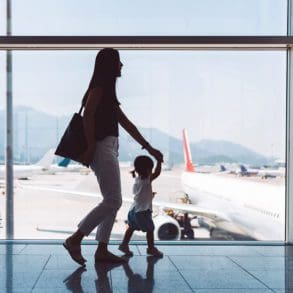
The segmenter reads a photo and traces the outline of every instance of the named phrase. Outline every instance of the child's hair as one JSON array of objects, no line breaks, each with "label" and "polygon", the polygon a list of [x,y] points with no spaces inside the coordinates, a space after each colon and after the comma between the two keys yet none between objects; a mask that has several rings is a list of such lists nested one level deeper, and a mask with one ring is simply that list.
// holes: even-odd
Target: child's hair
[{"label": "child's hair", "polygon": [[154,164],[151,158],[147,156],[139,156],[135,158],[134,163],[134,169],[135,170],[131,171],[133,177],[135,178],[135,172],[144,179],[145,178],[148,176],[147,171],[149,169],[153,169]]}]

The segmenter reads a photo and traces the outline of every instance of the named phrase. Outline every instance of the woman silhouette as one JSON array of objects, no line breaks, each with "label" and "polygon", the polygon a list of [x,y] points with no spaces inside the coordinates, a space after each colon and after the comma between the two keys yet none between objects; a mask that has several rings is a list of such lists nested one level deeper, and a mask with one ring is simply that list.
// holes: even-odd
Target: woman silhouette
[{"label": "woman silhouette", "polygon": [[136,127],[127,117],[120,108],[120,104],[116,95],[116,79],[121,76],[121,69],[123,65],[120,61],[119,52],[111,48],[104,48],[97,55],[93,75],[82,102],[84,106],[83,122],[88,146],[87,150],[81,155],[81,161],[91,167],[97,178],[103,198],[102,202],[89,212],[79,224],[76,232],[66,239],[63,245],[68,251],[73,260],[83,266],[86,262],[81,253],[81,242],[84,236],[88,236],[95,227],[97,227],[96,239],[99,243],[95,255],[95,262],[101,261],[120,262],[125,260],[115,255],[108,251],[108,243],[116,214],[122,203],[120,176],[118,157],[118,123],[144,148],[159,161],[163,161],[163,156],[161,152],[155,149],[145,140]]}]

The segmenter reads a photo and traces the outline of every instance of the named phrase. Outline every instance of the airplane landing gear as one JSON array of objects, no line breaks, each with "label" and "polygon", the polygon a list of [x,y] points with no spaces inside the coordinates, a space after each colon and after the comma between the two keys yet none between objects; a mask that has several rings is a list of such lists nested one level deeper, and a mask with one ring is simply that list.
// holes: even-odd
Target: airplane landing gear
[{"label": "airplane landing gear", "polygon": [[185,240],[186,239],[190,240],[194,240],[194,232],[191,225],[191,220],[188,215],[188,213],[184,213],[184,215],[177,216],[176,219],[178,221],[179,225],[181,228],[181,240]]}]

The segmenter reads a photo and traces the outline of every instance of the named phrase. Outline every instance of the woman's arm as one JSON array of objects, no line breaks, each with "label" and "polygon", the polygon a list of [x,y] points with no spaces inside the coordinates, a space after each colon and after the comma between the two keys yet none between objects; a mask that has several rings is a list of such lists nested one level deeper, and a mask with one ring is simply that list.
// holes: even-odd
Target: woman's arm
[{"label": "woman's arm", "polygon": [[127,117],[123,112],[119,106],[117,106],[118,108],[118,120],[120,124],[136,141],[160,162],[163,162],[163,156],[161,152],[153,148],[145,139],[140,133],[137,128]]}]

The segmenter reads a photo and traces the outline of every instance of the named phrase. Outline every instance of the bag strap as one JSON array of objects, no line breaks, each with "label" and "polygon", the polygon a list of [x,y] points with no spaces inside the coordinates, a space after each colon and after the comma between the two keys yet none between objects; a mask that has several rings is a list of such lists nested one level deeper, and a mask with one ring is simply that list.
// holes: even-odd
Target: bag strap
[{"label": "bag strap", "polygon": [[82,103],[81,106],[79,110],[78,114],[81,115],[82,110],[84,107],[84,105]]}]

